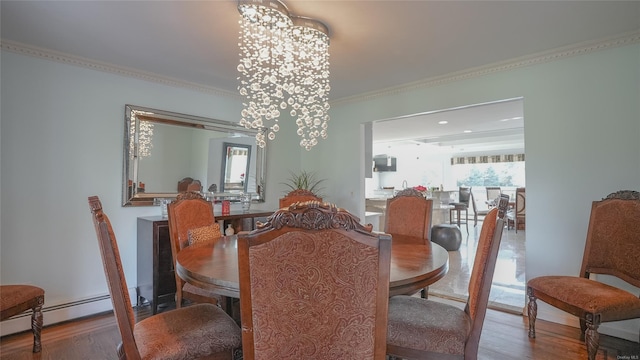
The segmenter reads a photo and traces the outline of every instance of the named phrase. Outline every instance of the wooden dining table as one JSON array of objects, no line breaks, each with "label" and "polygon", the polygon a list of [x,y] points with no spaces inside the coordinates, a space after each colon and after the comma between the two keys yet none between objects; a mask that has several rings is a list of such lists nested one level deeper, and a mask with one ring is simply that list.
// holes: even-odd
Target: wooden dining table
[{"label": "wooden dining table", "polygon": [[[175,270],[182,279],[191,284],[202,288],[212,290],[221,295],[233,298],[239,298],[239,275],[238,268],[237,235],[221,237],[214,242],[198,244],[186,247],[178,253]],[[440,245],[418,238],[392,234],[389,296],[404,294],[411,295],[432,284],[443,277],[448,272],[448,252]]]}]

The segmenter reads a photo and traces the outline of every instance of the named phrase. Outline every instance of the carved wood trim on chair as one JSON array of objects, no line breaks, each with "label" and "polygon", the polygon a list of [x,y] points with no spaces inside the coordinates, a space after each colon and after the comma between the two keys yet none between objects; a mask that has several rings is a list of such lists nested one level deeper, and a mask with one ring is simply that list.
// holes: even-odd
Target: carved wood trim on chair
[{"label": "carved wood trim on chair", "polygon": [[258,230],[238,236],[238,259],[244,359],[372,359],[381,360],[385,359],[386,327],[388,313],[391,239],[388,234],[371,233],[367,227],[361,225],[358,218],[332,204],[309,201],[302,203],[295,203],[272,214]]},{"label": "carved wood trim on chair", "polygon": [[364,233],[371,233],[371,225],[364,226],[360,223],[360,219],[343,209],[337,207],[333,204],[316,201],[308,201],[306,202],[297,202],[291,205],[287,208],[278,210],[269,217],[265,223],[259,225],[256,232],[265,232],[274,229],[279,229],[285,226],[306,229],[339,229],[352,230]]}]

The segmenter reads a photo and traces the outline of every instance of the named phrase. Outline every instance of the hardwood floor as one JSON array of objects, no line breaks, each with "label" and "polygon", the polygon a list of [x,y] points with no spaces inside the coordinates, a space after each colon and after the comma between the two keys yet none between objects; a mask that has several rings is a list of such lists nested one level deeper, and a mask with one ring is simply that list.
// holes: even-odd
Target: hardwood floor
[{"label": "hardwood floor", "polygon": [[[543,359],[586,359],[586,349],[579,337],[579,329],[540,320],[536,321],[537,339],[531,340],[527,337],[528,323],[526,317],[496,310],[489,309],[481,338],[478,358],[482,360]],[[60,360],[98,360],[117,359],[115,348],[120,340],[113,313],[107,313],[87,318],[45,327],[42,334],[42,353],[32,354],[32,336],[29,331],[0,338],[0,359],[7,360],[43,359]],[[612,337],[601,335],[601,344],[598,354],[597,360],[640,360],[640,344]],[[150,316],[151,312],[148,306],[135,309],[137,321]]]}]

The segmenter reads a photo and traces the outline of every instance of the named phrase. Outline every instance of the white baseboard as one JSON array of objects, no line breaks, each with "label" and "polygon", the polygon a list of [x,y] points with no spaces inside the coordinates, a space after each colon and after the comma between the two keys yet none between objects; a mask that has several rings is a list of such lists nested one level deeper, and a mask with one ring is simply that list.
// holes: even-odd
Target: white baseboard
[{"label": "white baseboard", "polygon": [[[545,305],[540,301],[538,301],[538,314],[537,319],[539,319],[564,325],[571,326],[579,329],[580,326],[578,318],[565,312],[561,311],[549,306]],[[636,332],[615,326],[616,322],[607,322],[601,324],[598,329],[599,333],[635,342],[638,342],[639,337],[638,332]],[[523,315],[527,316],[526,306]]]},{"label": "white baseboard", "polygon": [[[43,327],[54,324],[113,310],[112,303],[109,294],[100,295],[93,297],[74,301],[62,304],[47,306],[46,293],[45,295],[45,306],[43,306]],[[31,330],[31,316],[32,312],[29,310],[21,314],[1,322],[0,325],[0,336],[3,336]],[[129,294],[132,301],[134,307],[137,294],[135,288],[129,290]]]}]

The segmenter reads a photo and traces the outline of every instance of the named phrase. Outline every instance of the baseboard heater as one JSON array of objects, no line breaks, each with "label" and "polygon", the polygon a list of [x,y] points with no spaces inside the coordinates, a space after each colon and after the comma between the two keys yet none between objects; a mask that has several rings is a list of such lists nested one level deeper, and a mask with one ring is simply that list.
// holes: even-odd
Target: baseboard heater
[{"label": "baseboard heater", "polygon": [[[47,306],[47,295],[45,291],[45,303],[43,307],[43,326],[45,327],[50,325],[114,310],[109,294],[105,294],[55,305]],[[31,331],[31,316],[32,312],[29,310],[22,313],[0,323],[0,337],[25,331]],[[136,294],[135,289],[129,289],[130,299],[136,299]]]}]

